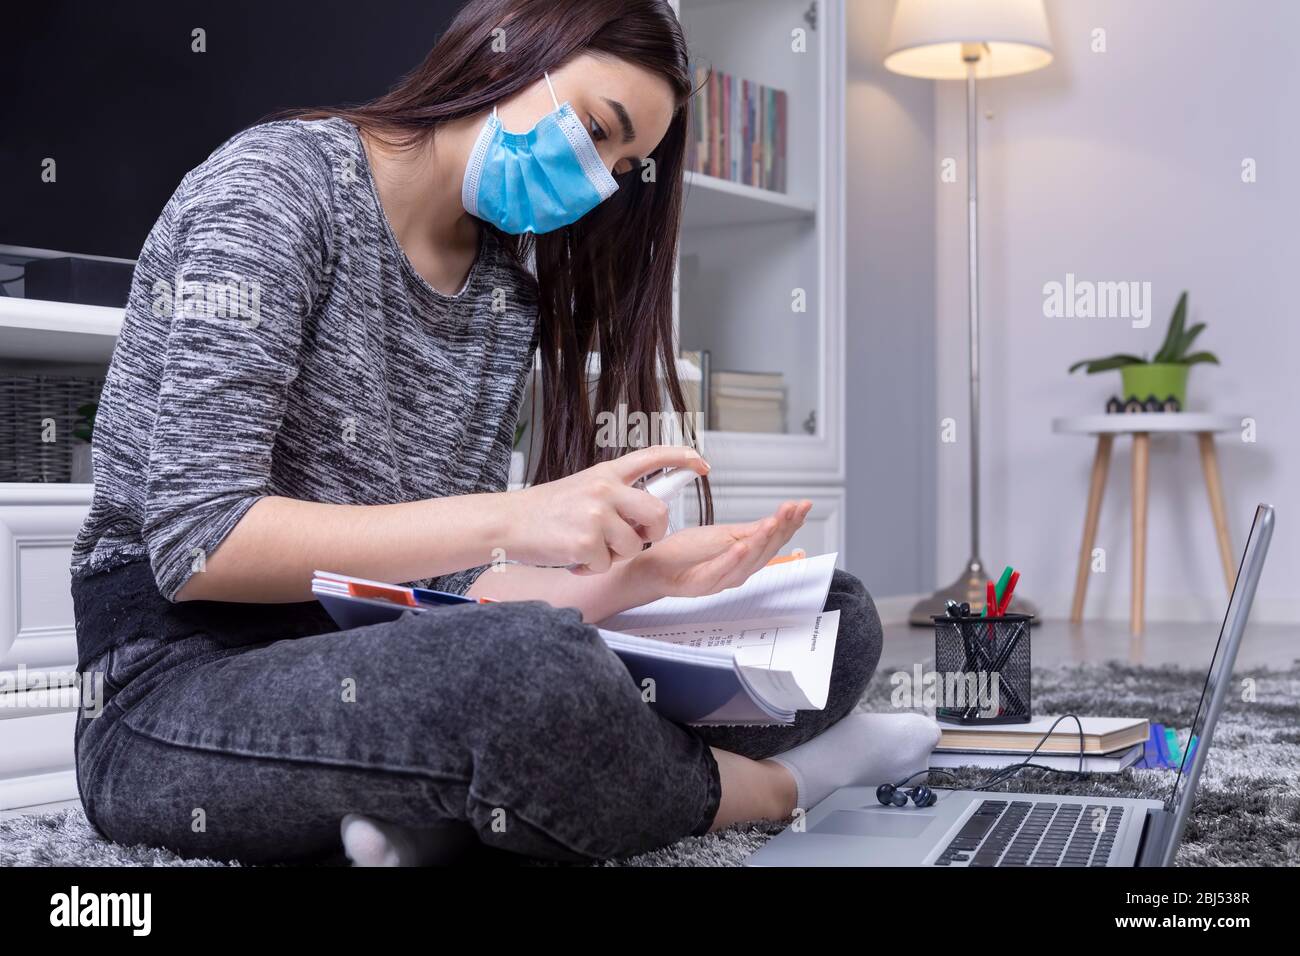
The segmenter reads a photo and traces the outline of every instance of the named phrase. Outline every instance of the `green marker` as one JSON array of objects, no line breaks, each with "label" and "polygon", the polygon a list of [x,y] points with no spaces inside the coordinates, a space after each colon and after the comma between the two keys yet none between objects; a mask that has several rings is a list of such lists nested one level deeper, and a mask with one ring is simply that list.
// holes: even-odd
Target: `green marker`
[{"label": "green marker", "polygon": [[[1009,580],[1013,573],[1013,568],[1010,566],[1006,566],[1002,574],[995,587],[995,599],[1000,607]],[[988,617],[991,614],[986,601],[986,606],[982,616]]]}]

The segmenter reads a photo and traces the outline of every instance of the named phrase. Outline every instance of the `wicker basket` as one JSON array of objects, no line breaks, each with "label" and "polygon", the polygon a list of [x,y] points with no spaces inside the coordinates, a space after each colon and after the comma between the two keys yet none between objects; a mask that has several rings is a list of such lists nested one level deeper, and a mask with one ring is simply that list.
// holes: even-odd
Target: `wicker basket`
[{"label": "wicker basket", "polygon": [[74,447],[82,440],[75,437],[74,428],[78,420],[77,408],[98,400],[103,380],[47,376],[0,377],[0,482],[66,483],[72,480]]}]

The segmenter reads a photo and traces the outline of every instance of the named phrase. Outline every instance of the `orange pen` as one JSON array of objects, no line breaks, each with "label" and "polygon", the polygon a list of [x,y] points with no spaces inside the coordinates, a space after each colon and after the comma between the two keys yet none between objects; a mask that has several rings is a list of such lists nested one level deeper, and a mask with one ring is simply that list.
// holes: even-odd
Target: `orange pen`
[{"label": "orange pen", "polygon": [[796,549],[789,554],[775,557],[768,562],[766,566],[769,567],[806,558],[806,552],[802,549]]}]

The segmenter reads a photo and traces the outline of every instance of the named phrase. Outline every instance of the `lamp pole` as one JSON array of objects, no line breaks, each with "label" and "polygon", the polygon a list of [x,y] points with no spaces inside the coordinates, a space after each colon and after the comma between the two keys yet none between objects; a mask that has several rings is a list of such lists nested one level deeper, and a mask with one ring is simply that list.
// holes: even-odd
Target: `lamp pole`
[{"label": "lamp pole", "polygon": [[[985,601],[988,576],[980,554],[980,351],[979,318],[978,217],[978,111],[976,69],[986,47],[981,43],[962,43],[962,56],[966,69],[966,87],[968,262],[969,369],[970,515],[970,555],[966,567],[956,581],[916,603],[909,616],[910,624],[930,627],[932,616],[944,614],[949,600],[981,608]],[[1028,602],[1017,596],[1017,612],[1034,616],[1036,612]]]},{"label": "lamp pole", "polygon": [[968,291],[970,366],[969,430],[970,440],[970,553],[966,576],[969,581],[981,581],[977,589],[982,589],[985,574],[980,554],[980,358],[979,317],[977,97],[976,69],[981,53],[979,44],[963,44],[962,53],[966,68],[966,107],[968,186]]}]

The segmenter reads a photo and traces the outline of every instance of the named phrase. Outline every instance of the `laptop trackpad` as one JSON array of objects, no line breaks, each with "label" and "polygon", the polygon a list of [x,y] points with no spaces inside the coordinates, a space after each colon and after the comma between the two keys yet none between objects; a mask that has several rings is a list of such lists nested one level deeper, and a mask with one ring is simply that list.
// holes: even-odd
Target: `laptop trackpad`
[{"label": "laptop trackpad", "polygon": [[865,836],[889,838],[914,838],[919,836],[935,822],[934,815],[902,810],[841,810],[833,812],[812,828],[810,832],[850,836]]}]

